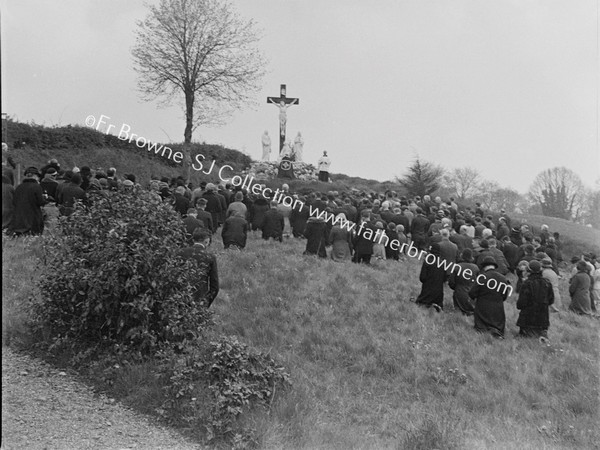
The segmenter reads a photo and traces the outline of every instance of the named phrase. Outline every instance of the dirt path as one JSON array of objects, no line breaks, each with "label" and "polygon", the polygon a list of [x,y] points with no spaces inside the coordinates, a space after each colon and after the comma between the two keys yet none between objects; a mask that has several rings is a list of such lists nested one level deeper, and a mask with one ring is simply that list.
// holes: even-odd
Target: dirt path
[{"label": "dirt path", "polygon": [[94,394],[90,388],[75,380],[69,375],[54,368],[43,362],[3,347],[2,352],[2,449],[145,449],[197,449],[202,447],[189,441],[175,431],[153,424],[151,420],[128,409],[108,398]]}]

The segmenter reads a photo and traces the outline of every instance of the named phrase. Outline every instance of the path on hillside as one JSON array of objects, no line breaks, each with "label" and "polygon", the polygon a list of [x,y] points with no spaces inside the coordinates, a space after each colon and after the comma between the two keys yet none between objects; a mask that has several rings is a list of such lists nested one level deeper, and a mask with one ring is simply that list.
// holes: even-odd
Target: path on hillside
[{"label": "path on hillside", "polygon": [[39,360],[3,347],[2,352],[2,449],[70,449],[197,449],[202,447],[190,441],[173,430],[153,424],[151,420],[132,411],[104,396],[98,396],[88,387],[67,374]]}]

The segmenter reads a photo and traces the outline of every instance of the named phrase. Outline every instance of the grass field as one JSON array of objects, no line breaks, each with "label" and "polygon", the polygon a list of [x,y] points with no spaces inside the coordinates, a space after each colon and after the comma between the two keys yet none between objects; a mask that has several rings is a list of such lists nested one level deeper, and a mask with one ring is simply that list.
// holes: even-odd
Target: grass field
[{"label": "grass field", "polygon": [[[256,430],[259,448],[358,448],[441,449],[486,448],[509,449],[599,448],[599,321],[568,312],[567,278],[562,278],[563,310],[551,316],[550,344],[517,338],[515,296],[506,301],[507,335],[502,342],[474,332],[471,320],[451,310],[451,291],[446,288],[446,310],[440,314],[418,308],[408,300],[419,293],[418,263],[410,259],[399,263],[390,261],[368,267],[302,256],[304,241],[289,239],[280,244],[252,236],[245,251],[223,251],[219,236],[212,247],[218,255],[221,291],[213,307],[218,330],[236,336],[253,347],[269,353],[286,366],[294,386],[276,400],[269,414],[250,414],[245,420],[247,426]],[[3,241],[3,345],[17,346],[28,341],[23,306],[27,296],[35,294],[37,240]],[[132,406],[147,412],[158,405],[160,386],[151,386],[151,367],[129,367],[113,387],[113,393]]]}]

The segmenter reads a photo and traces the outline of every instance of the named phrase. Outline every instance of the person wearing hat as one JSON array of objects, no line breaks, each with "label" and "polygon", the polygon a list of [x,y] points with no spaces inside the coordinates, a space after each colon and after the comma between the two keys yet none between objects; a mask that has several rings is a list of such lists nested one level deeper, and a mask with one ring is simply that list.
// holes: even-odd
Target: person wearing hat
[{"label": "person wearing hat", "polygon": [[551,284],[542,274],[542,264],[536,260],[529,261],[529,270],[530,274],[527,280],[523,284],[520,291],[516,306],[520,311],[516,325],[520,328],[519,335],[526,337],[540,337],[547,338],[547,332],[549,325],[549,306],[554,303],[554,292]]},{"label": "person wearing hat", "polygon": [[570,310],[578,314],[585,315],[592,315],[590,296],[590,278],[586,262],[582,260],[578,260],[575,265],[577,271],[570,280],[569,285],[569,291],[571,298]]},{"label": "person wearing hat", "polygon": [[9,234],[16,235],[23,235],[27,234],[38,235],[43,233],[44,225],[42,207],[46,202],[43,191],[39,183],[40,173],[36,167],[29,167],[25,170],[23,182],[15,189],[13,197],[14,214],[12,222],[8,229]]},{"label": "person wearing hat", "polygon": [[[475,278],[479,273],[479,267],[473,261],[473,253],[471,249],[467,248],[462,251],[460,258],[460,262],[452,270],[448,282],[449,287],[454,291],[453,296],[453,303],[455,308],[459,310],[465,315],[469,316],[474,314],[474,303],[469,296],[469,292],[475,282]],[[465,271],[469,271],[473,276],[465,276]]]},{"label": "person wearing hat", "polygon": [[193,245],[180,250],[179,254],[182,258],[193,260],[197,263],[199,272],[198,284],[194,293],[195,299],[206,307],[210,307],[219,292],[219,280],[217,262],[216,256],[208,251],[207,249],[210,244],[211,233],[204,228],[199,228],[194,229],[193,236]]},{"label": "person wearing hat", "polygon": [[554,303],[550,307],[550,312],[558,312],[562,304],[559,288],[559,277],[554,268],[552,259],[548,257],[541,260],[542,272],[542,277],[550,282],[553,289],[554,299]]},{"label": "person wearing hat", "polygon": [[64,185],[57,193],[57,205],[59,205],[59,214],[68,216],[74,212],[74,205],[76,201],[80,201],[84,202],[88,200],[85,192],[80,186],[82,182],[82,179],[79,173],[74,173],[71,177],[69,182]]},{"label": "person wearing hat", "polygon": [[58,160],[53,158],[49,160],[47,164],[40,169],[42,179],[46,177],[45,176],[51,168],[55,170],[56,174],[57,173],[61,170],[60,165],[58,162]]},{"label": "person wearing hat", "polygon": [[44,176],[40,183],[43,191],[48,197],[48,201],[55,202],[56,200],[58,183],[56,180],[57,172],[54,167],[49,167],[46,171]]},{"label": "person wearing hat", "polygon": [[197,220],[201,222],[206,229],[213,233],[215,232],[215,227],[213,221],[212,214],[211,214],[205,210],[207,205],[207,200],[204,198],[198,198],[195,205],[197,212],[196,216]]},{"label": "person wearing hat", "polygon": [[498,266],[493,256],[488,256],[481,262],[482,269],[469,293],[470,298],[475,300],[474,317],[474,326],[477,331],[482,332],[489,332],[495,337],[500,338],[504,338],[505,324],[506,320],[504,308],[504,302],[508,296],[510,289],[510,284],[506,278],[497,271]]},{"label": "person wearing hat", "polygon": [[221,217],[224,211],[220,199],[217,195],[216,189],[216,185],[212,183],[207,183],[204,194],[203,193],[202,198],[206,199],[207,203],[205,210],[211,214],[212,218],[213,226],[215,231],[219,226]]}]

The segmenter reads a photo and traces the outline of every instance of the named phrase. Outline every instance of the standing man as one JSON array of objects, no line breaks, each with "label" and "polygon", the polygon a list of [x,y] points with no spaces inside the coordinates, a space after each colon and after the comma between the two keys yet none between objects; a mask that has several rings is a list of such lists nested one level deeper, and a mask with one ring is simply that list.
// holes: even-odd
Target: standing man
[{"label": "standing man", "polygon": [[331,164],[331,162],[327,155],[327,151],[323,151],[323,156],[319,159],[318,163],[319,173],[319,181],[328,182],[329,182],[329,168]]}]

